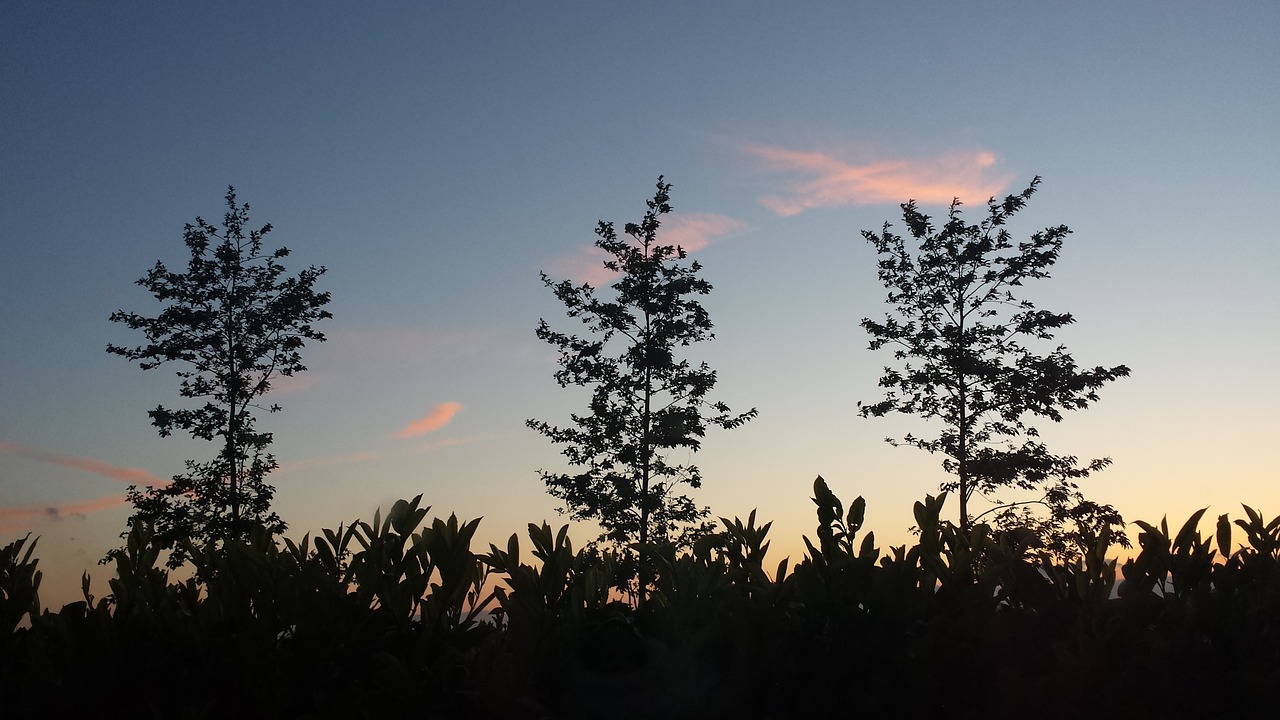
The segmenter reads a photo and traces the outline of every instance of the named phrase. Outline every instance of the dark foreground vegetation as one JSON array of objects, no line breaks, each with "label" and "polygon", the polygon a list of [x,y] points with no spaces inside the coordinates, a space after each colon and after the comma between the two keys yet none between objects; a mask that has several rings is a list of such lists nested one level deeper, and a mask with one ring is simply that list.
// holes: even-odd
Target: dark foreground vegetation
[{"label": "dark foreground vegetation", "polygon": [[1069,561],[1054,560],[1018,536],[977,524],[966,532],[941,517],[945,495],[915,504],[918,543],[881,552],[871,534],[860,535],[864,505],[860,497],[847,510],[820,478],[814,485],[819,526],[800,563],[765,565],[768,525],[734,519],[684,553],[654,547],[657,569],[649,601],[639,613],[615,587],[616,560],[610,553],[572,547],[566,531],[537,525],[486,552],[471,546],[479,521],[430,519],[418,500],[397,502],[386,516],[279,545],[265,530],[218,548],[191,549],[196,578],[171,580],[144,524],[133,527],[105,598],[95,598],[86,574],[83,599],[54,612],[40,611],[34,541],[19,540],[0,551],[0,681],[6,717],[114,716],[147,718],[296,717],[345,718],[722,718],[863,717],[1207,718],[1275,708],[1280,686],[1280,518],[1267,522],[1252,509],[1233,523],[1223,515],[1210,538],[1199,534],[1199,511],[1178,531],[1139,522],[1138,553],[1117,572],[1104,536]]}]

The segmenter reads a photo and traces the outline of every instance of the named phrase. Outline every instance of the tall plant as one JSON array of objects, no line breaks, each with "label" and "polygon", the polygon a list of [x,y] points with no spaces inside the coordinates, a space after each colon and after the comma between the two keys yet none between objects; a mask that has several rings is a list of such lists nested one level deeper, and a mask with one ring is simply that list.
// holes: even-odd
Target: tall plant
[{"label": "tall plant", "polygon": [[138,282],[165,306],[155,317],[117,310],[109,319],[144,333],[146,344],[130,347],[110,344],[107,351],[138,363],[146,371],[170,362],[179,363],[180,396],[205,402],[197,407],[171,408],[161,405],[147,413],[162,437],[178,430],[221,445],[217,458],[207,462],[187,461],[187,473],[174,476],[170,484],[158,487],[130,487],[128,496],[135,509],[129,524],[153,523],[158,543],[172,550],[170,564],[176,566],[184,560],[183,540],[205,541],[247,537],[250,528],[259,524],[279,533],[286,526],[270,506],[275,490],[264,478],[278,464],[266,450],[273,436],[255,429],[256,411],[277,412],[280,406],[260,404],[275,379],[306,370],[299,353],[307,340],[323,341],[325,337],[314,325],[332,315],[324,309],[331,294],[313,289],[325,268],[311,266],[289,277],[280,261],[289,255],[289,249],[264,250],[263,238],[273,228],[269,223],[256,230],[249,228],[249,204],[238,205],[234,188],[229,187],[225,197],[227,208],[221,230],[197,216],[196,225],[185,225],[183,240],[190,254],[186,272],[173,272],[160,261]]},{"label": "tall plant", "polygon": [[704,362],[696,365],[680,356],[682,349],[713,339],[712,322],[697,298],[710,292],[713,286],[699,275],[700,263],[689,260],[685,248],[658,240],[662,216],[671,212],[669,185],[660,176],[641,223],[627,223],[620,238],[611,222],[598,223],[596,246],[608,254],[603,267],[618,274],[607,295],[588,283],[556,282],[543,273],[542,280],[588,332],[583,336],[556,331],[543,319],[537,329],[537,337],[558,349],[560,366],[554,377],[561,387],[573,385],[592,388],[587,414],[571,414],[572,425],[562,427],[531,419],[527,425],[561,446],[575,472],[540,472],[550,494],[564,501],[573,519],[597,521],[605,539],[623,547],[638,546],[641,602],[647,589],[649,545],[655,542],[683,543],[702,529],[708,515],[680,487],[699,488],[703,479],[696,465],[669,461],[669,450],[698,451],[707,427],[736,428],[756,416],[756,409],[735,415],[726,404],[706,399],[716,383],[716,373]]},{"label": "tall plant", "polygon": [[[1057,330],[1075,321],[1070,314],[1039,310],[1031,301],[1015,295],[1026,281],[1046,279],[1070,230],[1064,225],[1047,228],[1016,244],[1006,226],[1037,189],[1041,179],[1037,176],[1022,193],[987,202],[987,216],[976,225],[965,222],[956,199],[940,228],[911,201],[901,206],[911,244],[885,226],[880,233],[862,232],[879,254],[878,277],[887,289],[888,311],[883,321],[863,320],[873,351],[890,345],[897,367],[886,367],[878,385],[887,389],[883,400],[858,406],[863,417],[902,413],[942,422],[939,432],[887,440],[943,455],[943,467],[956,477],[941,487],[958,495],[960,527],[967,529],[974,520],[971,502],[975,495],[991,498],[1005,523],[1033,523],[1048,540],[1060,546],[1071,522],[1092,527],[1122,522],[1114,508],[1084,500],[1075,481],[1111,463],[1108,457],[1081,464],[1074,456],[1053,453],[1040,439],[1035,420],[1062,421],[1064,412],[1083,409],[1098,399],[1098,387],[1130,373],[1128,366],[1080,368],[1063,345],[1051,345]],[[1013,503],[999,494],[1009,489],[1038,490],[1040,498]],[[1029,513],[1029,503],[1048,507],[1048,518]]]}]

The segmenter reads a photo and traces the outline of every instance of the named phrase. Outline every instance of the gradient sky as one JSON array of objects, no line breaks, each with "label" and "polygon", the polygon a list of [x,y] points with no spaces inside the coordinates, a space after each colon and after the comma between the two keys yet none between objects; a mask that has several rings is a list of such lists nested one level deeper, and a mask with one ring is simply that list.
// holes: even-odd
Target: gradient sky
[{"label": "gradient sky", "polygon": [[1280,234],[1272,217],[1280,184],[1280,6],[1273,2],[987,3],[561,3],[119,3],[10,0],[0,7],[0,539],[39,534],[47,606],[73,600],[86,567],[103,595],[108,570],[94,565],[125,527],[124,487],[181,472],[183,459],[211,457],[209,443],[156,436],[145,411],[179,400],[171,368],[144,372],[103,349],[141,339],[106,319],[117,308],[151,315],[160,305],[133,283],[157,260],[183,267],[182,226],[199,215],[219,222],[227,184],[292,252],[289,267],[327,265],[321,287],[333,294],[327,342],[304,351],[310,370],[272,394],[285,410],[260,422],[275,435],[277,507],[295,535],[359,517],[421,492],[438,513],[483,518],[481,542],[498,541],[532,521],[561,522],[535,471],[562,467],[559,449],[523,425],[528,417],[564,422],[588,397],[554,384],[555,354],[533,336],[538,319],[573,327],[537,274],[601,280],[590,250],[596,220],[638,221],[660,173],[675,186],[668,235],[693,250],[714,290],[706,300],[718,338],[695,352],[720,372],[716,397],[760,417],[739,430],[710,434],[697,458],[707,482],[698,498],[719,515],[774,519],[774,550],[798,557],[801,533],[812,533],[811,481],[821,473],[843,499],[868,498],[868,524],[886,544],[906,542],[912,503],[944,481],[937,458],[883,444],[883,436],[923,428],[913,419],[861,420],[855,402],[875,399],[884,356],[868,351],[859,319],[884,312],[871,249],[858,232],[901,217],[897,204],[912,196],[935,214],[959,194],[977,221],[987,196],[1020,190],[1036,174],[1045,181],[1012,229],[1020,236],[1057,223],[1073,228],[1052,279],[1025,289],[1044,309],[1073,312],[1079,322],[1059,335],[1082,365],[1129,364],[1133,376],[1103,388],[1101,403],[1044,432],[1055,451],[1115,460],[1085,488],[1131,518],[1179,522],[1197,508],[1239,515],[1239,502],[1280,514],[1276,405],[1280,405]]}]

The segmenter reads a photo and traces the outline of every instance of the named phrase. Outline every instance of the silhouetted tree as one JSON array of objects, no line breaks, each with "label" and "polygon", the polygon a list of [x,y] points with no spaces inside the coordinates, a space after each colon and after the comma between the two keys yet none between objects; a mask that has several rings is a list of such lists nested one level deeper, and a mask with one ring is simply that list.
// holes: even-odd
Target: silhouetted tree
[{"label": "silhouetted tree", "polygon": [[128,523],[152,523],[161,546],[172,550],[169,563],[176,568],[184,559],[182,540],[212,541],[246,537],[250,528],[257,524],[279,533],[286,525],[269,507],[275,490],[263,478],[278,465],[266,449],[272,440],[271,433],[256,432],[254,411],[277,412],[280,406],[259,404],[275,377],[305,371],[300,352],[306,340],[325,340],[312,324],[332,316],[323,309],[331,294],[312,289],[326,268],[309,267],[288,278],[280,261],[290,253],[287,247],[265,252],[261,241],[272,228],[269,223],[257,230],[248,229],[249,204],[237,205],[234,187],[225,196],[227,209],[221,231],[201,218],[185,226],[183,240],[191,254],[186,273],[174,273],[160,261],[138,282],[166,307],[154,318],[117,310],[109,319],[144,333],[147,343],[133,348],[110,344],[107,349],[149,370],[171,361],[179,362],[180,396],[207,401],[199,407],[175,409],[159,406],[148,413],[160,436],[168,436],[176,429],[222,445],[218,458],[208,462],[187,461],[187,473],[174,476],[170,484],[158,487],[130,487],[128,495],[136,510]]},{"label": "silhouetted tree", "polygon": [[[902,205],[903,219],[915,247],[910,247],[885,224],[881,233],[862,232],[879,254],[878,276],[888,290],[885,322],[863,319],[872,350],[892,345],[899,368],[886,367],[878,385],[888,389],[883,401],[858,407],[863,417],[903,413],[942,421],[940,433],[923,438],[912,434],[888,441],[944,455],[943,467],[957,477],[942,487],[959,495],[961,527],[971,526],[970,501],[975,493],[994,500],[1001,524],[1030,525],[1062,551],[1067,522],[1096,531],[1100,525],[1123,522],[1113,508],[1084,500],[1075,481],[1111,463],[1109,458],[1095,459],[1082,466],[1075,457],[1050,453],[1031,422],[1035,417],[1060,422],[1063,411],[1083,409],[1098,398],[1096,390],[1105,383],[1130,374],[1127,367],[1080,369],[1062,344],[1040,353],[1032,346],[1051,342],[1057,329],[1074,322],[1071,315],[1038,310],[1031,302],[1013,295],[1025,280],[1046,278],[1070,230],[1065,226],[1050,227],[1015,246],[1005,223],[1022,208],[1041,182],[1037,176],[1022,193],[988,201],[988,216],[975,226],[962,220],[959,200],[952,202],[945,225],[937,229],[912,201]],[[994,494],[1009,488],[1040,491],[1040,499],[1016,503],[1003,502]],[[1030,512],[1029,504],[1048,506],[1048,518]]]},{"label": "silhouetted tree", "polygon": [[682,485],[697,489],[703,480],[696,465],[669,462],[665,453],[677,449],[698,450],[708,425],[734,429],[756,415],[756,409],[735,415],[726,404],[705,399],[716,383],[716,373],[704,362],[696,366],[678,355],[680,349],[714,338],[711,320],[696,296],[708,294],[713,287],[698,275],[701,266],[679,246],[658,242],[660,217],[670,212],[669,185],[660,178],[642,222],[625,224],[625,238],[619,238],[611,221],[598,223],[596,246],[608,254],[603,267],[620,275],[611,285],[613,300],[602,299],[590,284],[575,285],[569,280],[557,282],[542,273],[543,282],[567,308],[567,314],[588,326],[585,338],[555,331],[542,319],[536,335],[559,350],[558,384],[592,387],[588,414],[571,414],[572,426],[560,427],[532,419],[526,425],[565,447],[563,453],[579,473],[540,472],[550,494],[565,501],[572,518],[599,522],[605,539],[624,549],[634,543],[638,548],[639,598],[643,603],[648,583],[648,547],[655,542],[685,543],[702,530],[708,511],[678,489]]}]

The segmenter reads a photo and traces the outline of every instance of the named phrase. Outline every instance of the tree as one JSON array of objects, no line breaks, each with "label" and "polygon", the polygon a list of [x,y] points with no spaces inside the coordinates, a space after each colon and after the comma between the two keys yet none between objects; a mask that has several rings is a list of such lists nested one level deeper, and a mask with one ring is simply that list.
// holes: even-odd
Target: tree
[{"label": "tree", "polygon": [[550,494],[564,501],[573,519],[597,521],[603,530],[602,538],[624,549],[634,545],[638,550],[639,596],[643,603],[647,586],[649,547],[654,542],[685,544],[701,531],[708,512],[679,490],[681,485],[699,489],[703,478],[695,465],[669,462],[667,452],[681,448],[696,452],[709,425],[731,430],[756,416],[756,409],[735,415],[725,403],[706,400],[716,381],[716,373],[705,362],[695,365],[678,355],[681,349],[713,339],[712,322],[696,296],[708,294],[713,286],[699,276],[700,263],[688,262],[685,248],[657,241],[661,217],[672,210],[669,200],[670,185],[659,176],[656,191],[640,224],[626,223],[625,238],[619,238],[611,222],[599,222],[595,245],[609,255],[603,266],[620,276],[611,284],[613,299],[603,299],[590,284],[575,285],[569,280],[557,282],[542,273],[543,282],[567,308],[567,314],[588,326],[585,337],[555,331],[542,319],[536,336],[559,350],[559,368],[554,377],[562,388],[572,385],[592,388],[588,414],[571,414],[572,426],[562,427],[531,419],[526,425],[565,447],[563,453],[579,473],[539,472]]},{"label": "tree", "polygon": [[[1041,181],[1037,176],[1022,193],[988,201],[988,216],[976,225],[963,222],[958,199],[951,204],[946,223],[939,229],[911,202],[902,205],[903,219],[915,246],[911,248],[885,224],[880,234],[862,232],[879,254],[878,277],[888,290],[885,322],[862,319],[873,351],[890,344],[900,368],[886,367],[878,385],[888,390],[880,402],[858,406],[863,417],[902,413],[942,422],[941,432],[926,438],[911,434],[889,441],[944,455],[943,468],[957,477],[941,488],[958,494],[960,526],[972,525],[970,502],[975,494],[992,499],[1000,524],[1032,526],[1058,551],[1067,549],[1065,525],[1073,523],[1084,532],[1098,532],[1101,525],[1122,523],[1114,508],[1084,500],[1075,481],[1110,464],[1109,457],[1080,464],[1076,457],[1050,453],[1032,422],[1038,418],[1060,422],[1065,411],[1084,409],[1098,399],[1097,388],[1130,372],[1127,366],[1080,368],[1062,345],[1037,353],[1053,340],[1055,331],[1075,321],[1070,314],[1048,312],[1013,294],[1026,280],[1046,279],[1070,230],[1065,226],[1050,227],[1015,245],[1005,225],[1023,207]],[[1043,492],[1038,500],[1005,502],[994,494],[1010,488]],[[1030,512],[1032,504],[1048,507],[1048,518]]]},{"label": "tree", "polygon": [[235,190],[230,186],[225,197],[227,209],[221,231],[199,217],[185,226],[183,240],[190,254],[186,273],[175,273],[159,262],[138,282],[166,307],[154,318],[116,310],[109,319],[143,332],[147,343],[132,348],[110,344],[106,351],[137,362],[144,371],[178,361],[181,397],[206,400],[200,407],[172,409],[161,405],[147,413],[163,438],[179,429],[197,438],[222,444],[217,458],[207,462],[187,461],[187,470],[163,487],[129,487],[128,497],[136,509],[128,524],[151,523],[162,546],[171,550],[170,565],[175,567],[184,561],[183,540],[207,541],[246,538],[252,526],[261,525],[278,534],[286,525],[270,508],[275,489],[264,478],[278,464],[266,450],[273,435],[257,431],[254,411],[278,412],[279,405],[262,406],[258,401],[270,391],[274,378],[305,371],[300,352],[307,340],[326,340],[313,324],[332,315],[322,307],[330,301],[329,292],[317,293],[313,285],[327,269],[311,266],[288,278],[280,261],[289,255],[287,247],[265,252],[262,240],[273,226],[249,229],[249,204],[237,206]]}]

